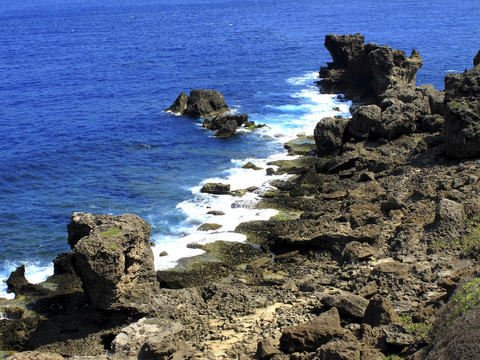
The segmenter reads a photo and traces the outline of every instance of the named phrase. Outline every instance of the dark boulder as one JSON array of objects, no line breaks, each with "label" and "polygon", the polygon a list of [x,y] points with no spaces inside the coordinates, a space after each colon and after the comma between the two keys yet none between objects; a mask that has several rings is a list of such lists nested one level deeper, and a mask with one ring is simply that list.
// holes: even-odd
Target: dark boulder
[{"label": "dark boulder", "polygon": [[273,346],[269,340],[263,340],[258,342],[257,349],[255,354],[253,358],[256,359],[261,360],[265,360],[270,359],[276,355],[282,354],[281,353],[281,352]]},{"label": "dark boulder", "polygon": [[183,115],[194,117],[205,117],[217,115],[226,112],[230,110],[222,94],[216,90],[195,89],[190,92],[190,97],[183,93],[182,92],[172,105],[164,111],[169,111]]},{"label": "dark boulder", "polygon": [[191,90],[186,109],[183,114],[188,116],[195,117],[206,117],[220,114],[226,112],[230,110],[225,101],[224,97],[221,93],[216,90],[210,90],[199,89],[195,90]]},{"label": "dark boulder", "polygon": [[343,93],[348,97],[355,100],[376,99],[389,88],[406,85],[415,85],[416,73],[422,65],[422,60],[417,51],[413,50],[410,57],[407,57],[403,51],[391,49],[387,46],[381,46],[371,43],[364,45],[364,38],[361,34],[349,35],[336,35],[328,34],[325,39],[325,45],[331,54],[333,62],[320,69],[320,79],[319,84],[323,93]]},{"label": "dark boulder", "polygon": [[213,117],[205,119],[203,123],[203,127],[209,130],[215,131],[220,129],[225,126],[226,123],[233,121],[235,121],[236,127],[239,127],[247,123],[248,119],[248,115],[246,114],[234,115],[236,114],[221,114]]},{"label": "dark boulder", "polygon": [[11,273],[9,277],[6,281],[8,293],[14,293],[16,297],[19,296],[41,296],[49,294],[51,291],[39,285],[34,284],[30,284],[25,277],[25,266],[21,264],[16,270]]},{"label": "dark boulder", "polygon": [[232,119],[233,120],[229,120],[219,129],[218,129],[214,135],[215,137],[226,138],[233,137],[231,136],[235,135],[237,129],[237,125],[236,121]]},{"label": "dark boulder", "polygon": [[316,125],[314,132],[314,137],[317,148],[317,152],[319,156],[337,155],[340,151],[345,141],[345,135],[349,120],[339,116],[334,117],[324,118]]},{"label": "dark boulder", "polygon": [[363,323],[371,325],[373,327],[381,325],[387,325],[396,322],[399,320],[398,316],[392,306],[390,301],[386,298],[379,295],[375,295],[370,301],[366,309],[364,314]]},{"label": "dark boulder", "polygon": [[376,105],[364,105],[359,107],[358,107],[352,115],[352,118],[348,126],[348,131],[354,138],[359,139],[367,139],[369,136],[375,124],[380,123],[381,119],[381,109]]},{"label": "dark boulder", "polygon": [[95,225],[88,234],[78,240],[73,249],[73,264],[76,272],[81,279],[83,287],[94,308],[105,310],[131,310],[141,313],[146,313],[153,310],[155,296],[160,292],[154,267],[153,253],[150,246],[149,234],[151,230],[150,225],[135,215],[127,214],[117,216],[74,213],[69,228],[75,229],[81,224],[93,220]]},{"label": "dark boulder", "polygon": [[333,294],[328,294],[323,297],[321,301],[326,306],[338,309],[339,313],[358,319],[363,319],[365,311],[369,303],[367,299],[349,292],[340,290]]},{"label": "dark boulder", "polygon": [[399,137],[404,134],[409,134],[415,131],[416,125],[415,106],[409,103],[405,104],[400,100],[393,98],[387,98],[379,105],[383,110],[381,114],[381,120],[374,125],[372,132],[374,136],[391,140]]},{"label": "dark boulder", "polygon": [[168,111],[179,114],[183,114],[187,106],[188,99],[188,95],[183,92],[177,97],[177,98],[174,102],[169,108],[165,109],[165,111]]}]

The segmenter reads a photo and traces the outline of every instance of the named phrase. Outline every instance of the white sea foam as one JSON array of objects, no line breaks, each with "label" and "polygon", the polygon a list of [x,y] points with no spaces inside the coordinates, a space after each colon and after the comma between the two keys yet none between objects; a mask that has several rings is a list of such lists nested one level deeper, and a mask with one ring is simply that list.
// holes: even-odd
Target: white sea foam
[{"label": "white sea foam", "polygon": [[[41,283],[46,280],[49,276],[53,275],[53,264],[46,266],[41,266],[38,264],[29,262],[25,262],[25,277],[27,281],[33,284]],[[16,296],[12,293],[7,293],[7,286],[6,282],[0,282],[0,298],[12,299]],[[9,278],[10,273],[14,271],[17,267],[21,265],[16,263],[10,263],[6,264],[4,272],[0,276],[5,279]]]},{"label": "white sea foam", "polygon": [[[279,212],[272,209],[256,209],[255,205],[261,198],[261,194],[273,187],[269,183],[275,179],[286,179],[288,175],[280,175],[267,176],[265,170],[242,169],[243,165],[249,161],[262,168],[273,167],[269,162],[287,158],[287,153],[283,152],[263,158],[232,159],[232,167],[217,177],[206,179],[192,189],[192,198],[182,202],[176,206],[185,214],[186,220],[175,229],[183,236],[153,239],[157,244],[154,248],[156,269],[167,269],[176,265],[179,259],[204,253],[199,249],[192,249],[187,246],[192,243],[203,244],[219,240],[244,242],[246,236],[233,232],[240,223],[254,220],[267,220]],[[317,87],[312,85],[318,73],[308,73],[299,77],[290,78],[286,81],[300,89],[289,96],[295,100],[295,104],[285,104],[274,106],[267,106],[272,112],[259,118],[251,118],[257,123],[266,123],[267,127],[255,130],[259,137],[267,137],[284,143],[300,134],[312,134],[315,126],[322,118],[337,115],[348,116],[350,103],[339,101],[335,95],[320,94]],[[210,182],[217,182],[230,184],[232,191],[254,187],[259,188],[240,197],[221,195],[203,194],[199,191],[203,185]],[[216,231],[197,231],[198,227],[205,223],[214,223],[222,226]],[[210,210],[221,211],[224,215],[207,214]],[[167,252],[168,256],[158,256],[163,251]]]}]

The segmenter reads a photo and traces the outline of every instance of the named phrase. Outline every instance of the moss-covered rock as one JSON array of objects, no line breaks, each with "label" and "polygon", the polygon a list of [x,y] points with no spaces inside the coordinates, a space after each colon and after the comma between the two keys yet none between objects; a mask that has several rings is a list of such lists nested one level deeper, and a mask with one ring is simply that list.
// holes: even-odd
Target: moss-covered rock
[{"label": "moss-covered rock", "polygon": [[284,148],[288,150],[289,155],[308,155],[313,153],[316,149],[315,142],[313,136],[306,136],[302,137],[299,137],[284,144]]},{"label": "moss-covered rock", "polygon": [[243,243],[223,241],[218,241],[204,245],[196,244],[191,244],[190,247],[200,248],[206,252],[204,254],[193,257],[181,259],[178,265],[173,269],[158,271],[157,276],[162,287],[167,288],[182,288],[194,286],[200,286],[210,281],[214,281],[233,273],[240,271],[238,265],[249,262],[254,259],[265,255],[259,248],[247,243]]},{"label": "moss-covered rock", "polygon": [[199,231],[212,231],[220,229],[222,226],[222,225],[214,223],[206,223],[204,224],[203,224],[196,229]]}]

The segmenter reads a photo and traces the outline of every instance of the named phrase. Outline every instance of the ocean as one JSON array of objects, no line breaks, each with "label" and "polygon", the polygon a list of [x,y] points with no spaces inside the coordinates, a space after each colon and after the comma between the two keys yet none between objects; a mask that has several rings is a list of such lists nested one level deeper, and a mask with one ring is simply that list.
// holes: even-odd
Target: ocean
[{"label": "ocean", "polygon": [[[480,7],[477,0],[424,2],[408,0],[396,1],[267,0],[263,1],[191,0],[122,0],[109,3],[91,0],[12,1],[0,4],[0,228],[0,279],[4,280],[18,265],[26,264],[28,280],[40,282],[53,272],[52,261],[58,253],[68,251],[66,226],[75,211],[109,214],[136,213],[151,224],[157,269],[170,268],[180,257],[196,255],[199,250],[187,249],[187,243],[220,240],[244,241],[244,237],[232,231],[239,222],[255,219],[268,219],[276,211],[254,209],[259,194],[267,189],[269,180],[264,171],[245,170],[240,167],[249,161],[264,168],[268,161],[287,157],[282,144],[298,134],[310,134],[321,117],[336,115],[349,116],[349,102],[340,102],[335,94],[321,95],[314,83],[320,67],[332,60],[323,44],[327,33],[345,34],[361,32],[367,41],[410,52],[416,48],[425,62],[417,77],[417,84],[433,84],[438,89],[443,89],[443,76],[472,67],[472,59],[480,48]],[[233,112],[249,114],[249,119],[268,126],[253,132],[242,132],[229,139],[214,138],[212,133],[202,128],[200,120],[163,112],[179,94],[198,88],[221,91]],[[200,194],[201,184],[213,181],[229,182],[234,189],[258,186],[260,190],[243,198]],[[217,222],[224,226],[216,232],[200,232],[195,229],[204,222]],[[222,210],[225,216],[207,215],[208,210]],[[7,296],[5,283],[0,282],[0,296]],[[168,256],[158,257],[163,250]]]}]

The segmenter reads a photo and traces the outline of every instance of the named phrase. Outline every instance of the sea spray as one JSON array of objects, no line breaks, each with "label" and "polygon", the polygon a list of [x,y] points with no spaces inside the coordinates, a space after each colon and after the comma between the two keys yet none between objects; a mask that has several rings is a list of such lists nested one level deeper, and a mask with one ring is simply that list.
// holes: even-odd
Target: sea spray
[{"label": "sea spray", "polygon": [[[265,169],[269,167],[276,169],[277,167],[268,163],[279,160],[296,158],[291,156],[284,150],[278,153],[265,157],[259,156],[254,158],[232,159],[232,167],[224,171],[223,176],[206,179],[191,189],[193,197],[178,204],[177,208],[182,210],[185,215],[186,219],[178,230],[182,235],[177,238],[154,238],[156,245],[154,249],[156,269],[161,270],[171,268],[182,258],[202,254],[203,250],[189,247],[192,244],[204,244],[218,240],[242,242],[246,240],[246,236],[233,232],[238,224],[254,220],[267,220],[279,212],[273,209],[255,209],[256,205],[264,193],[274,188],[269,184],[274,180],[286,180],[290,175],[267,175]],[[315,79],[316,73],[308,73],[303,76],[287,79],[288,83],[300,88],[289,97],[296,100],[296,104],[287,104],[274,106],[268,105],[268,111],[263,116],[253,119],[256,123],[266,123],[266,127],[258,129],[256,133],[260,137],[266,137],[278,142],[284,143],[295,138],[299,135],[312,134],[315,126],[324,117],[339,115],[348,116],[351,103],[341,101],[337,95],[330,95],[320,94],[317,87],[312,85]],[[217,182],[231,185],[231,191],[252,188],[257,188],[241,197],[222,195],[203,194],[199,191],[204,184]],[[203,224],[216,224],[219,228],[214,230],[204,231],[198,229]],[[242,168],[246,163],[252,163],[261,170]]]}]

